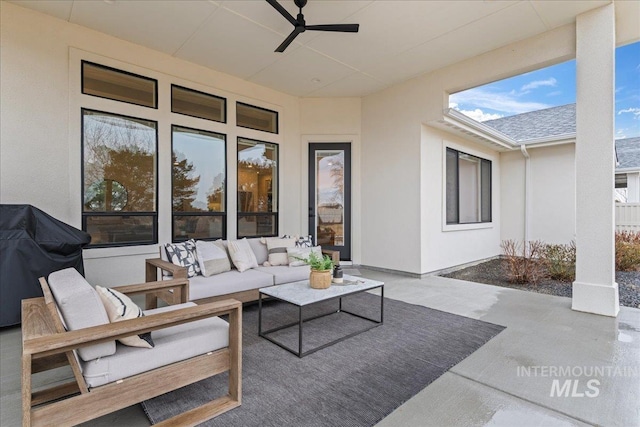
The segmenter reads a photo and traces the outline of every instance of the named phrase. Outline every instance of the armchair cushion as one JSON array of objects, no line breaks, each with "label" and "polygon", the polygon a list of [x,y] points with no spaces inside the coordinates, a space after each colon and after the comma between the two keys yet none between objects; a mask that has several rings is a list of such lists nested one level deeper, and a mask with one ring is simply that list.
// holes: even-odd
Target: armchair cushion
[{"label": "armchair cushion", "polygon": [[[75,330],[109,323],[109,319],[100,298],[94,288],[73,268],[67,268],[50,274],[48,280],[50,288],[67,330]],[[114,354],[116,350],[115,341],[111,341],[84,347],[77,350],[81,360],[90,360]]]},{"label": "armchair cushion", "polygon": [[[142,309],[138,306],[127,296],[113,289],[106,288],[99,286],[95,286],[105,308],[110,321],[115,322],[132,319],[144,316]],[[150,332],[142,334],[118,339],[121,343],[128,346],[146,348],[153,348],[154,344]]]},{"label": "armchair cushion", "polygon": [[[229,346],[228,333],[229,324],[217,316],[154,331],[155,348],[143,351],[139,349],[118,344],[115,354],[86,362],[81,363],[84,378],[90,388],[96,387],[170,364],[223,348]],[[144,311],[148,315],[179,309],[195,305],[193,302]]]}]

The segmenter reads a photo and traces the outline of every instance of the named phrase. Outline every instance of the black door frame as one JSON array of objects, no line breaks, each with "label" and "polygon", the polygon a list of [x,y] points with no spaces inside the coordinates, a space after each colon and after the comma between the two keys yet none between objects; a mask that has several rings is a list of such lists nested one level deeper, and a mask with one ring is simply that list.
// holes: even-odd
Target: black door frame
[{"label": "black door frame", "polygon": [[340,150],[344,151],[344,219],[344,246],[323,246],[323,249],[330,249],[340,251],[340,260],[351,260],[352,253],[351,230],[351,206],[352,202],[351,197],[351,172],[352,167],[351,160],[351,142],[333,142],[327,143],[319,142],[311,143],[311,141],[308,145],[308,205],[309,209],[308,218],[309,232],[313,237],[315,242],[317,242],[315,219],[316,221],[317,210],[315,196],[316,185],[315,166],[315,154],[316,150]]}]

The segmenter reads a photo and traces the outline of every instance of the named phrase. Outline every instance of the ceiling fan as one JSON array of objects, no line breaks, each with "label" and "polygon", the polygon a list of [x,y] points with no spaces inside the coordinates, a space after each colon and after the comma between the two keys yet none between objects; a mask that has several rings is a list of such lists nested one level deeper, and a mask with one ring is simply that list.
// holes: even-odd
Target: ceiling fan
[{"label": "ceiling fan", "polygon": [[308,30],[317,31],[348,32],[358,32],[359,28],[359,24],[340,24],[318,25],[306,25],[305,19],[301,9],[307,4],[307,0],[294,0],[295,5],[300,9],[296,19],[282,6],[275,0],[265,0],[271,5],[295,27],[291,33],[275,51],[276,52],[283,52],[299,34]]}]

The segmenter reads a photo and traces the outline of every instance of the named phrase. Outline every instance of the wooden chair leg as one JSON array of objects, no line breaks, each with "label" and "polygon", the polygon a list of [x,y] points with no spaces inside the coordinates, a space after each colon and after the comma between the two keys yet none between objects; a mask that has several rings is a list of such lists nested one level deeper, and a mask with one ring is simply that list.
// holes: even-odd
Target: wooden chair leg
[{"label": "wooden chair leg", "polygon": [[29,354],[23,354],[22,357],[22,414],[23,412],[22,423],[23,427],[27,427],[31,425],[31,400],[32,396],[31,373],[32,356]]}]

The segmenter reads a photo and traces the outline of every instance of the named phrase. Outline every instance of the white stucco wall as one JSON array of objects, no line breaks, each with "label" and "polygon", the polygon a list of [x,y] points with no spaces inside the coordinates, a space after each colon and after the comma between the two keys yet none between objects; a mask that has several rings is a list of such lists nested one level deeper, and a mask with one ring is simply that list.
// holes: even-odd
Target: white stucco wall
[{"label": "white stucco wall", "polygon": [[[352,156],[359,180],[360,98],[311,99],[303,100],[221,73],[73,24],[5,2],[0,2],[1,12],[0,90],[1,94],[0,203],[26,203],[35,205],[57,218],[74,226],[81,228],[80,107],[95,108],[159,121],[159,239],[162,244],[170,240],[170,115],[167,111],[170,84],[174,83],[226,97],[228,119],[226,125],[185,117],[177,124],[221,132],[227,135],[228,238],[236,236],[235,204],[236,158],[236,139],[238,135],[278,143],[280,147],[280,179],[279,210],[281,231],[304,232],[308,226],[300,209],[306,202],[306,167],[300,161],[307,158],[300,134],[351,136],[357,151]],[[79,62],[82,58],[134,72],[158,79],[160,108],[156,111],[134,106],[119,106],[118,112],[110,108],[111,101],[79,94]],[[91,249],[84,252],[86,275],[93,284],[110,285],[136,282],[144,280],[144,259],[157,254],[157,245],[120,248]],[[279,111],[280,133],[275,135],[234,127],[236,100]],[[360,214],[359,199],[354,205],[354,214]]]},{"label": "white stucco wall", "polygon": [[300,219],[302,226],[301,231],[309,234],[308,225],[308,151],[309,143],[351,143],[351,259],[354,264],[361,264],[362,202],[360,190],[362,176],[361,165],[361,98],[300,98],[300,104],[300,169],[301,194]]},{"label": "white stucco wall", "polygon": [[[530,176],[531,181],[528,219],[529,225],[529,240],[540,240],[546,243],[555,243],[566,244],[575,239],[575,144],[570,143],[561,145],[529,149],[531,171]],[[524,241],[525,217],[525,160],[520,150],[505,152],[500,154],[501,172],[501,198],[502,220],[501,240]]]},{"label": "white stucco wall", "polygon": [[[280,146],[280,229],[300,229],[300,179],[282,179],[286,176],[299,176],[300,145],[299,140],[299,99],[136,45],[1,1],[1,62],[0,77],[1,90],[0,203],[31,203],[63,221],[80,228],[81,200],[79,109],[79,63],[75,69],[74,59],[86,56],[106,65],[123,64],[128,68],[159,79],[159,100],[166,105],[171,81],[227,97],[228,124],[219,128],[227,137],[228,206],[235,207],[235,143],[238,135],[278,142]],[[84,255],[87,277],[92,283],[109,285],[144,280],[144,258],[157,254],[157,245],[145,246],[86,250]],[[159,123],[159,235],[161,243],[170,240],[170,141],[168,129],[172,119],[165,115]],[[236,99],[277,110],[280,114],[280,134],[275,136],[234,127]],[[235,237],[235,209],[229,208],[228,237]],[[97,103],[114,102],[87,96]],[[166,114],[159,110],[155,114]]]},{"label": "white stucco wall", "polygon": [[525,201],[524,197],[525,191],[525,160],[520,150],[500,153],[501,181],[501,233],[500,237],[501,241],[508,240],[523,241],[525,238]]},{"label": "white stucco wall", "polygon": [[[492,150],[473,142],[467,142],[424,124],[441,119],[443,109],[448,107],[448,94],[565,61],[575,56],[575,25],[568,25],[540,35],[487,53],[419,77],[363,98],[362,105],[363,152],[362,157],[362,189],[363,205],[362,264],[421,274],[494,256],[500,254],[502,196],[498,187],[506,174],[500,172],[500,157]],[[442,228],[442,151],[443,139],[483,153],[495,160],[493,164],[493,225],[489,228],[472,228],[467,230],[447,231]],[[515,230],[518,226],[518,210],[508,209],[508,230]],[[510,169],[517,173],[517,166],[510,164]]]},{"label": "white stucco wall", "polygon": [[575,208],[576,204],[575,191],[575,143],[529,150],[531,158],[531,177],[532,181],[531,192],[531,205],[530,240],[540,240],[546,243],[568,243],[575,239]]},{"label": "white stucco wall", "polygon": [[[422,214],[422,225],[425,237],[422,243],[423,252],[421,272],[426,273],[435,271],[496,255],[499,251],[501,215],[500,208],[501,169],[498,152],[438,130],[424,126],[422,145],[425,170],[423,181],[426,202]],[[446,198],[445,151],[447,146],[454,149],[492,162],[492,219],[491,223],[446,225]]]}]

